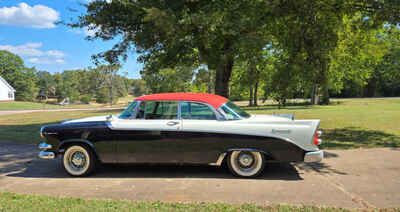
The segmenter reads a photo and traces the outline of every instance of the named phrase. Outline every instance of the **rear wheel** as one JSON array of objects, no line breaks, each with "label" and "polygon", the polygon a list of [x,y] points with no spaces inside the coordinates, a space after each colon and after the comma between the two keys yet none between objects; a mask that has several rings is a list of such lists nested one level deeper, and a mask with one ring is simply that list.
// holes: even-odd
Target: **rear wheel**
[{"label": "rear wheel", "polygon": [[263,154],[259,152],[247,151],[232,151],[229,156],[227,161],[229,169],[234,175],[242,177],[254,177],[260,175],[264,169],[265,165],[265,161],[264,156]]},{"label": "rear wheel", "polygon": [[67,148],[63,156],[63,165],[64,169],[69,175],[74,176],[86,176],[90,174],[95,168],[95,156],[92,150],[82,145],[72,145]]}]

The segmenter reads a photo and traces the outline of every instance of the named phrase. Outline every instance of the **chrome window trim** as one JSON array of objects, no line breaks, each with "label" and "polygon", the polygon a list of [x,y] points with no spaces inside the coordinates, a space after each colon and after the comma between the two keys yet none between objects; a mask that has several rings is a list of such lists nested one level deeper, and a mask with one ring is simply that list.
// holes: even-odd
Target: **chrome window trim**
[{"label": "chrome window trim", "polygon": [[[239,120],[243,120],[244,118],[242,117],[230,108],[225,104],[225,103],[221,105],[218,109],[223,115],[224,113],[225,120],[230,121]],[[225,106],[229,111],[230,111],[236,115],[236,116],[240,118],[238,119],[229,119],[227,118],[227,114],[224,112],[222,108]]]},{"label": "chrome window trim", "polygon": [[182,101],[178,101],[178,111],[177,118],[178,120],[182,120],[181,113],[181,109]]},{"label": "chrome window trim", "polygon": [[126,119],[124,120],[132,119],[136,119],[133,117],[136,117],[136,114],[139,106],[142,101],[134,101],[130,103],[129,102],[128,108],[130,104],[134,102],[136,102],[136,105],[134,109],[134,113],[130,116],[126,118],[121,118],[120,116],[122,113],[117,117],[120,119]]}]

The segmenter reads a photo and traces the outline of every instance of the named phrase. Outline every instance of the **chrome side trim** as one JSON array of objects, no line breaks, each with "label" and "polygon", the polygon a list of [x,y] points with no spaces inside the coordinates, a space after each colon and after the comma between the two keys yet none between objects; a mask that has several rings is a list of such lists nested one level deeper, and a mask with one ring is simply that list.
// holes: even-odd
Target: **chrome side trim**
[{"label": "chrome side trim", "polygon": [[39,154],[39,158],[44,159],[54,159],[55,157],[55,156],[54,152],[49,152],[41,151]]},{"label": "chrome side trim", "polygon": [[218,159],[215,163],[210,163],[207,165],[216,166],[220,166],[222,164],[223,160],[225,157],[227,153],[224,153],[220,154],[220,155]]},{"label": "chrome side trim", "polygon": [[39,149],[42,150],[47,150],[52,148],[52,145],[48,144],[44,142],[39,144]]},{"label": "chrome side trim", "polygon": [[320,151],[307,152],[304,157],[304,162],[308,163],[311,162],[318,162],[322,160],[324,156],[323,150],[318,150]]}]

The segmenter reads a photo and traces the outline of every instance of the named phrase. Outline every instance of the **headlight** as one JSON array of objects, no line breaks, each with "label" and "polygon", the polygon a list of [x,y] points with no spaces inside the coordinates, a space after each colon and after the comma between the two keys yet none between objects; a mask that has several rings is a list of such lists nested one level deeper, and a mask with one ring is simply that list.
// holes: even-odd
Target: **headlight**
[{"label": "headlight", "polygon": [[44,138],[43,131],[45,127],[46,126],[42,126],[40,129],[40,135],[43,139]]}]

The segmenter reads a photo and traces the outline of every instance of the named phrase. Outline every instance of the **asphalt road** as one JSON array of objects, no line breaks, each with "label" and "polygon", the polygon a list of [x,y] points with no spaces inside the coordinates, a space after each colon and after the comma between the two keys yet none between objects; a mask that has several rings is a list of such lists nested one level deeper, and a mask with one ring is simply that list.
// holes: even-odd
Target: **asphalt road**
[{"label": "asphalt road", "polygon": [[377,208],[400,207],[400,149],[381,148],[377,149],[349,150],[332,150],[326,151],[327,158],[321,163],[307,165],[303,163],[293,164],[283,163],[269,164],[264,175],[256,179],[243,179],[232,177],[226,168],[203,166],[164,166],[104,165],[98,169],[94,175],[86,178],[72,178],[65,174],[59,161],[38,159],[37,155],[38,151],[35,145],[20,144],[0,142],[0,191],[49,195],[61,197],[75,197],[109,199],[118,199],[156,201],[248,203],[255,203],[259,205],[272,204],[301,204],[350,208],[365,208],[370,209]]}]

